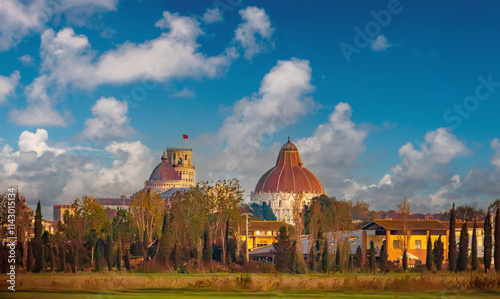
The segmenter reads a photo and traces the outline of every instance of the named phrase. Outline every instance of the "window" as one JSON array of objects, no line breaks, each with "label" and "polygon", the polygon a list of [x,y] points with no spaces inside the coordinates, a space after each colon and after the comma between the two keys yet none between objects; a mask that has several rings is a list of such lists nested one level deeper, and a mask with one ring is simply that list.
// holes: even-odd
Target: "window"
[{"label": "window", "polygon": [[400,249],[400,241],[398,240],[393,240],[393,248],[396,249]]},{"label": "window", "polygon": [[422,249],[421,246],[421,240],[415,240],[415,249]]},{"label": "window", "polygon": [[272,231],[266,231],[267,236],[271,236],[272,235]]},{"label": "window", "polygon": [[260,235],[260,231],[255,231],[255,235]]}]

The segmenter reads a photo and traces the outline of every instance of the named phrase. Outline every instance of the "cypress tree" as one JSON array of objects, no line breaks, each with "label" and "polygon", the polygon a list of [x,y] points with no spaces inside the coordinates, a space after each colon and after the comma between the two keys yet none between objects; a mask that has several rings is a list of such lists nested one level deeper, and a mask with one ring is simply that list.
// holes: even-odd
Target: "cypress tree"
[{"label": "cypress tree", "polygon": [[461,233],[460,232],[459,250],[457,262],[457,271],[461,272],[466,270],[467,269],[468,259],[468,243],[469,239],[468,235],[467,222],[465,221],[462,226]]},{"label": "cypress tree", "polygon": [[114,243],[113,245],[112,239],[110,235],[107,236],[106,245],[106,259],[108,267],[108,271],[112,271],[113,265],[113,249]]},{"label": "cypress tree", "polygon": [[122,254],[122,250],[121,237],[120,233],[118,233],[116,238],[117,248],[116,260],[116,264],[118,271],[121,271],[121,266]]},{"label": "cypress tree", "polygon": [[50,261],[51,271],[54,272],[55,272],[55,259],[53,249],[54,248],[50,247],[49,250]]},{"label": "cypress tree", "polygon": [[387,265],[388,255],[387,246],[387,242],[388,241],[384,240],[381,249],[379,260],[380,267],[380,271],[383,273],[386,273],[387,271]]},{"label": "cypress tree", "polygon": [[276,260],[276,270],[280,272],[290,272],[290,266],[292,255],[291,256],[292,243],[289,236],[288,226],[282,226],[279,230],[276,237],[277,241],[272,244],[273,248],[272,252],[275,254]]},{"label": "cypress tree", "polygon": [[491,220],[490,209],[488,208],[487,214],[484,223],[484,247],[483,260],[486,274],[488,272],[491,267],[492,255],[492,237],[491,232],[492,234]]},{"label": "cypress tree", "polygon": [[496,212],[495,220],[494,239],[494,260],[495,270],[498,271],[500,270],[500,207],[498,206],[497,205]]},{"label": "cypress tree", "polygon": [[448,255],[449,271],[453,272],[456,270],[457,262],[457,250],[456,246],[455,227],[456,222],[455,215],[455,205],[453,202],[453,206],[450,212],[449,233],[449,247],[448,245],[449,250]]},{"label": "cypress tree", "polygon": [[60,261],[61,259],[60,271],[66,272],[66,251],[64,247],[64,245],[62,245],[60,249]]},{"label": "cypress tree", "polygon": [[443,243],[441,240],[441,234],[439,237],[434,243],[433,255],[434,263],[436,266],[436,270],[441,271],[444,258],[444,248]]},{"label": "cypress tree", "polygon": [[408,268],[408,260],[407,249],[405,248],[403,252],[402,261],[402,267],[405,272]]},{"label": "cypress tree", "polygon": [[203,241],[204,247],[203,248],[202,257],[205,262],[208,262],[212,260],[213,250],[212,243],[210,239],[210,237],[208,225],[205,228],[203,238],[204,243]]},{"label": "cypress tree", "polygon": [[125,253],[123,257],[124,264],[127,271],[130,271],[131,270],[130,263],[130,253],[128,248],[126,251],[125,249]]},{"label": "cypress tree", "polygon": [[28,243],[28,248],[27,263],[26,267],[28,272],[30,272],[32,271],[33,261],[33,243],[34,242],[30,241]]},{"label": "cypress tree", "polygon": [[311,271],[315,271],[316,269],[315,251],[315,245],[312,245],[310,250],[309,253],[309,268]]},{"label": "cypress tree", "polygon": [[356,250],[356,256],[355,254],[356,264],[355,262],[356,266],[356,267],[361,268],[362,264],[362,251],[361,246],[358,246]]},{"label": "cypress tree", "polygon": [[369,265],[371,273],[375,273],[376,271],[376,266],[375,249],[374,242],[370,240],[369,260]]},{"label": "cypress tree", "polygon": [[472,270],[476,270],[478,268],[477,249],[477,244],[476,225],[476,218],[474,221],[473,234],[472,233],[471,249],[471,262]]},{"label": "cypress tree", "polygon": [[322,269],[324,273],[326,273],[328,272],[329,260],[329,249],[328,238],[325,238],[323,247],[322,258]]},{"label": "cypress tree", "polygon": [[341,268],[341,261],[340,250],[340,246],[338,245],[337,244],[336,249],[335,262],[336,268],[338,271],[342,271]]},{"label": "cypress tree", "polygon": [[42,223],[41,204],[39,199],[36,210],[34,228],[35,236],[33,242],[33,252],[35,260],[34,265],[32,270],[34,273],[38,273],[42,271],[44,266],[44,260],[43,262],[44,257],[42,235],[43,226]]},{"label": "cypress tree", "polygon": [[426,262],[426,266],[427,270],[431,271],[432,269],[433,258],[432,253],[432,245],[431,236],[430,233],[428,238],[427,245],[427,251]]}]

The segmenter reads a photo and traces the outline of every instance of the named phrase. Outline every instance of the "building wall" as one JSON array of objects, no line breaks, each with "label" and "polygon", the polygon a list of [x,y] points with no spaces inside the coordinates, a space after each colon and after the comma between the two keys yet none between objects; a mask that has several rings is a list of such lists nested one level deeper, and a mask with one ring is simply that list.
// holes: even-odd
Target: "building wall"
[{"label": "building wall", "polygon": [[[261,205],[264,201],[270,206],[274,213],[278,221],[283,221],[289,224],[294,224],[292,217],[293,210],[293,206],[298,194],[279,192],[273,193],[251,192],[251,203],[255,203]],[[301,207],[310,203],[312,198],[320,196],[322,194],[305,193]]]}]

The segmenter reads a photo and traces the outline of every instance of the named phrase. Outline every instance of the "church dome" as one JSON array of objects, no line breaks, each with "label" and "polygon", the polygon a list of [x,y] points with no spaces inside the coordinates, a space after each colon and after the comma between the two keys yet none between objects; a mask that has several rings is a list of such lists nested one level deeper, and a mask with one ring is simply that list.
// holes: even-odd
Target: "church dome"
[{"label": "church dome", "polygon": [[162,161],[153,171],[150,176],[149,180],[159,180],[163,181],[176,180],[180,180],[180,178],[176,170],[171,166],[167,156],[164,154],[161,159]]},{"label": "church dome", "polygon": [[255,193],[263,192],[268,193],[282,192],[287,193],[292,193],[296,194],[302,192],[316,194],[324,194],[324,190],[320,181],[311,171],[304,167],[301,161],[299,153],[296,146],[288,140],[288,142],[283,145],[279,153],[276,165],[265,173],[258,182],[255,189]]}]

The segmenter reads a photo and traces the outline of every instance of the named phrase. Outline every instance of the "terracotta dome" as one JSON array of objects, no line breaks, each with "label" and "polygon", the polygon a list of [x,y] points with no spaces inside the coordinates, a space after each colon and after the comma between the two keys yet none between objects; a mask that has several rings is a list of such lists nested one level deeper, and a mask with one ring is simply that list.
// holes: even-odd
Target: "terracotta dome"
[{"label": "terracotta dome", "polygon": [[275,167],[269,170],[261,177],[256,186],[255,193],[263,192],[268,193],[283,192],[296,194],[300,192],[318,194],[324,194],[324,190],[320,181],[311,171],[304,167],[301,161],[299,153],[296,146],[288,140],[281,148]]},{"label": "terracotta dome", "polygon": [[161,159],[162,161],[153,171],[149,179],[150,180],[159,180],[163,181],[172,180],[180,180],[180,178],[177,172],[170,164],[167,156],[164,154]]}]

